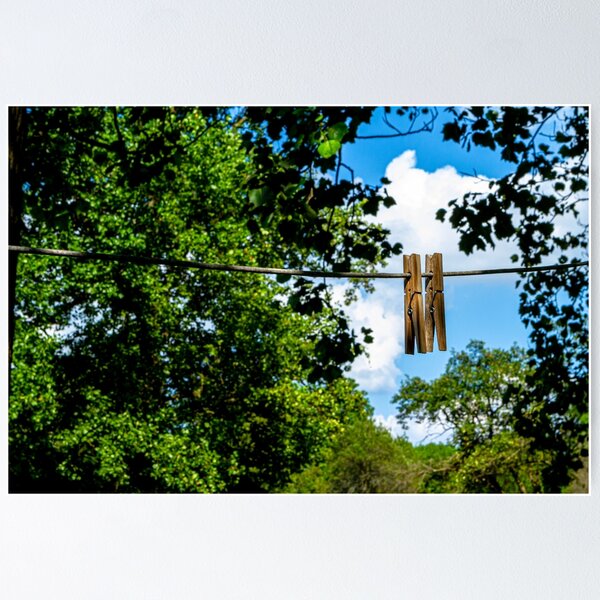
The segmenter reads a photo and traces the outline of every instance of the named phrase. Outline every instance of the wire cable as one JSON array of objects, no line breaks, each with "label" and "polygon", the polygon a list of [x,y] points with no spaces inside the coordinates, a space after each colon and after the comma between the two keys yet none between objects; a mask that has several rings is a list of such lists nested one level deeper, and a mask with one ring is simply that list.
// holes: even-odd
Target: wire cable
[{"label": "wire cable", "polygon": [[[24,254],[53,256],[87,260],[113,261],[126,263],[163,265],[169,267],[235,272],[241,272],[323,278],[376,279],[405,279],[410,277],[410,273],[360,272],[344,272],[266,267],[258,267],[239,265],[232,265],[217,263],[207,263],[194,261],[116,254],[85,252],[66,250],[28,247],[8,245],[9,251]],[[522,267],[516,267],[463,271],[443,271],[443,277],[450,277],[512,273],[522,273],[552,270],[561,270],[589,266],[589,262],[573,262],[569,263],[542,266]],[[423,272],[422,277],[430,277],[431,273]]]}]

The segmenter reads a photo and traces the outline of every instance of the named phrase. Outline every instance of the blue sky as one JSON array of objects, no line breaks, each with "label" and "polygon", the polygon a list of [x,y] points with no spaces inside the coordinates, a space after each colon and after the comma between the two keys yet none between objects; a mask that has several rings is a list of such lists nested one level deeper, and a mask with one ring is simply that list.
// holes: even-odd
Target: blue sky
[{"label": "blue sky", "polygon": [[[468,152],[457,144],[443,141],[440,127],[450,118],[441,109],[434,131],[398,138],[359,140],[343,150],[343,161],[353,168],[355,176],[370,184],[378,184],[385,175],[391,182],[386,189],[397,200],[397,205],[378,214],[376,219],[391,229],[391,241],[403,243],[405,253],[419,252],[424,262],[424,253],[443,252],[445,270],[464,270],[511,266],[510,256],[517,250],[507,242],[494,249],[466,256],[458,251],[458,236],[449,225],[435,220],[436,209],[447,207],[448,201],[472,190],[487,191],[488,184],[480,179],[493,179],[509,173],[512,166],[488,149],[475,148]],[[401,280],[375,280],[375,293],[362,296],[348,311],[357,330],[364,325],[374,330],[375,341],[370,347],[370,359],[358,359],[350,374],[368,394],[378,420],[394,430],[392,398],[404,376],[418,376],[430,381],[443,372],[451,352],[435,352],[422,355],[406,355],[403,350],[403,284]],[[516,274],[445,278],[445,296],[448,349],[463,350],[471,339],[483,340],[489,348],[507,348],[516,343],[527,347],[527,333],[518,315],[518,291],[515,287]],[[370,123],[359,130],[359,135],[389,133],[379,109]],[[428,432],[427,427],[415,425],[407,432],[412,442],[422,441]],[[401,257],[388,264],[387,271],[403,271]],[[344,284],[340,283],[338,287],[342,293]]]}]

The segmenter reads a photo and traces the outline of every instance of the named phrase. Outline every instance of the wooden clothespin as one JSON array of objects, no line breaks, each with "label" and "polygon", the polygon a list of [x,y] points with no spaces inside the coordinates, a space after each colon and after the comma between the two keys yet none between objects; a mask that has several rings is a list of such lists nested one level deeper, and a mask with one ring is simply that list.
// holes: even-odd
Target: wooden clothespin
[{"label": "wooden clothespin", "polygon": [[423,306],[420,255],[416,254],[412,254],[403,258],[404,271],[410,274],[410,277],[405,279],[404,290],[405,353],[410,354],[414,354],[415,344],[415,337],[417,341],[417,348],[419,353],[426,353],[426,342],[424,312]]},{"label": "wooden clothespin", "polygon": [[425,311],[425,322],[426,344],[427,352],[433,352],[434,336],[437,332],[438,348],[441,351],[447,351],[446,336],[443,275],[442,257],[441,253],[435,253],[432,255],[426,255],[426,260],[425,269],[426,273],[431,275],[427,277],[426,286]]}]

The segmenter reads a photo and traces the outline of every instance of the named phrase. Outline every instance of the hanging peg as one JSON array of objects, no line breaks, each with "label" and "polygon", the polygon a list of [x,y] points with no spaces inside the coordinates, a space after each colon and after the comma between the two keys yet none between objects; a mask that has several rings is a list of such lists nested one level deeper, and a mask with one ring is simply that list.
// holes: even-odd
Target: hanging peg
[{"label": "hanging peg", "polygon": [[411,271],[414,281],[414,291],[411,305],[415,319],[413,321],[416,325],[415,330],[418,352],[421,353],[426,353],[426,341],[423,302],[421,264],[420,254],[411,254]]},{"label": "hanging peg", "polygon": [[403,257],[404,270],[411,275],[405,281],[404,307],[405,333],[405,352],[408,354],[414,354],[415,342],[416,337],[418,353],[426,353],[426,341],[421,277],[420,255],[415,254]]},{"label": "hanging peg", "polygon": [[432,255],[427,255],[425,268],[428,275],[426,284],[425,317],[426,343],[428,353],[433,351],[434,335],[437,334],[438,348],[441,351],[447,351],[446,339],[446,335],[443,274],[442,257],[441,253],[435,253]]}]

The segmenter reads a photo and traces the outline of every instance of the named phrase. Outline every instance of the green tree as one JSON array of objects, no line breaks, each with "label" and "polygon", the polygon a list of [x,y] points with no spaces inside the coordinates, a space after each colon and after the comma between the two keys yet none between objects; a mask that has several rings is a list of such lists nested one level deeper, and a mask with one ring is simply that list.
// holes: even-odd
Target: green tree
[{"label": "green tree", "polygon": [[425,444],[420,444],[413,447],[413,455],[414,467],[418,483],[417,492],[424,493],[442,493],[452,490],[448,490],[448,475],[453,469],[455,462],[456,448],[448,443],[429,443]]},{"label": "green tree", "polygon": [[343,432],[337,436],[330,447],[324,451],[319,462],[294,475],[284,491],[294,493],[409,493],[442,491],[442,486],[439,482],[440,474],[446,474],[449,469],[448,465],[455,451],[452,446],[444,444],[428,444],[416,447],[404,438],[395,438],[385,429],[375,424],[371,419],[356,419],[344,428]]},{"label": "green tree", "polygon": [[404,440],[395,440],[388,431],[376,425],[369,419],[361,419],[353,423],[338,436],[333,444],[325,453],[321,462],[294,476],[286,491],[296,493],[399,493],[416,491],[416,484],[410,461],[412,446]]},{"label": "green tree", "polygon": [[398,406],[398,420],[406,426],[411,421],[434,423],[443,427],[457,451],[442,478],[444,491],[473,492],[548,492],[544,476],[560,449],[540,451],[532,439],[520,435],[519,426],[524,419],[536,422],[542,406],[527,400],[530,412],[515,417],[515,407],[524,405],[530,391],[529,384],[532,368],[527,364],[525,351],[516,347],[509,350],[487,349],[483,342],[472,341],[463,352],[453,352],[444,373],[430,383],[418,378],[407,378],[392,401]]},{"label": "green tree", "polygon": [[[175,272],[163,268],[24,257],[11,253],[9,273],[11,387],[9,436],[12,489],[244,490],[272,490],[313,459],[353,413],[365,414],[366,400],[343,375],[371,338],[368,330],[353,332],[341,308],[332,304],[327,282],[247,277],[240,274]],[[10,109],[10,243],[219,262],[370,271],[403,250],[370,216],[395,202],[376,186],[358,183],[342,157],[344,146],[361,137],[357,130],[372,117],[373,108],[310,107],[298,108],[128,108]],[[452,203],[449,220],[459,231],[464,252],[493,245],[496,239],[515,240],[521,252],[514,259],[527,267],[561,251],[560,263],[587,257],[587,227],[565,236],[553,228],[556,216],[577,216],[587,188],[588,113],[584,108],[488,108],[452,109],[442,132],[447,140],[499,150],[512,171],[491,185],[489,195],[469,195]],[[587,451],[587,278],[584,269],[528,274],[522,284],[521,313],[532,334],[528,392],[512,404],[515,431],[538,451],[553,458],[542,474],[544,489],[555,491],[565,485]],[[401,108],[395,111],[408,123],[404,131],[385,117],[392,137],[432,130],[438,110]],[[173,471],[173,455],[187,465]],[[288,414],[292,406],[303,406],[299,413]]]},{"label": "green tree", "polygon": [[[24,255],[19,258],[15,289],[15,337],[11,365],[10,428],[10,487],[15,491],[268,491],[282,486],[292,474],[313,461],[347,421],[369,412],[366,398],[342,372],[363,349],[340,308],[331,303],[328,285],[301,279],[294,283],[238,273],[186,271],[111,262],[93,262]],[[402,248],[386,242],[387,231],[363,218],[393,200],[364,185],[339,177],[341,143],[351,140],[371,111],[339,109],[37,108],[21,110],[23,144],[18,170],[11,171],[11,202],[20,242],[26,245],[239,264],[373,269]],[[337,165],[339,175],[326,176]]]},{"label": "green tree", "polygon": [[[588,261],[588,225],[585,217],[588,198],[589,110],[585,107],[532,106],[528,107],[477,107],[448,109],[452,119],[443,126],[444,138],[461,144],[468,150],[475,145],[499,152],[510,168],[506,175],[491,183],[488,193],[470,193],[450,203],[450,210],[440,209],[438,219],[447,219],[460,234],[460,247],[465,252],[493,247],[498,240],[512,241],[518,249],[512,260],[524,267],[536,266],[549,259],[566,265],[579,260]],[[573,470],[580,468],[588,450],[588,360],[588,269],[572,269],[532,272],[521,277],[520,314],[530,333],[530,362],[533,367],[528,377],[528,393],[514,403],[515,428],[542,453],[551,452],[554,461],[542,473],[547,490],[557,491],[567,484]],[[570,220],[570,231],[561,228],[561,220]],[[536,419],[527,418],[535,411]]]}]

